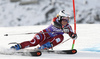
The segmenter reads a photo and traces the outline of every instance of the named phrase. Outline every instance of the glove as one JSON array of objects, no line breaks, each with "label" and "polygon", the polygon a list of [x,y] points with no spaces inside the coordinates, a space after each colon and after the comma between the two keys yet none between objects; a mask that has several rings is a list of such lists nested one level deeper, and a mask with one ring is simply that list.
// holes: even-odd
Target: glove
[{"label": "glove", "polygon": [[70,30],[66,27],[64,27],[62,28],[64,33],[70,32],[68,31]]},{"label": "glove", "polygon": [[73,39],[76,40],[77,38],[77,34],[73,33],[69,36]]}]

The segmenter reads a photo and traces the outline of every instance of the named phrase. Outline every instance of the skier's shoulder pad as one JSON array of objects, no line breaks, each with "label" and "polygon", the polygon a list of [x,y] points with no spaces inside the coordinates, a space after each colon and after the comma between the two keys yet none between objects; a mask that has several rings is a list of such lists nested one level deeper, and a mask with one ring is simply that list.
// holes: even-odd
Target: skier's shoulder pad
[{"label": "skier's shoulder pad", "polygon": [[56,21],[57,17],[55,17],[51,20],[54,22]]}]

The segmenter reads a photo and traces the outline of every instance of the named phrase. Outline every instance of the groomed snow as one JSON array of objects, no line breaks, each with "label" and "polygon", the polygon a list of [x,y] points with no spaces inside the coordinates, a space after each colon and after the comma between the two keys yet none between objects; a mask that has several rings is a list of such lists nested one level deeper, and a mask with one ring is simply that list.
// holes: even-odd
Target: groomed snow
[{"label": "groomed snow", "polygon": [[[100,59],[100,31],[99,33],[100,29],[100,24],[77,24],[77,31],[76,31],[78,35],[78,37],[75,43],[75,47],[74,48],[78,50],[78,53],[73,55],[69,55],[63,54],[65,55],[61,54],[43,54],[42,56],[38,57],[23,56],[13,55],[4,55],[0,54],[0,59]],[[19,43],[24,41],[31,40],[33,38],[34,34],[26,35],[14,35],[4,36],[4,34],[14,34],[27,33],[34,32],[38,32],[43,29],[47,27],[49,25],[43,25],[39,26],[29,26],[13,27],[0,27],[0,51],[7,49],[9,49],[11,45],[8,45],[8,43],[13,42],[17,42]],[[55,47],[54,49],[56,50],[60,49],[58,50],[67,49],[71,49],[72,43],[72,39],[70,39],[70,40],[66,42],[63,44],[61,44]],[[69,37],[68,35],[64,34],[65,38],[64,36],[64,40],[68,39]],[[71,24],[72,26],[73,28],[73,24]],[[33,48],[32,46],[31,49]],[[30,49],[29,47],[28,49]]]}]

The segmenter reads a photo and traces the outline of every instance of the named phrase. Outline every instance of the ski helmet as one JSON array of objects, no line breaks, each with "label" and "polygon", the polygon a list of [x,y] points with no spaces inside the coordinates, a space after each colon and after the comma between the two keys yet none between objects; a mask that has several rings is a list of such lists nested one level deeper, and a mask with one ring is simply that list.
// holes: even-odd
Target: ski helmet
[{"label": "ski helmet", "polygon": [[69,23],[69,19],[70,15],[69,14],[65,14],[65,10],[63,10],[58,13],[60,14],[57,14],[57,17],[60,23],[62,20],[67,20],[68,24]]}]

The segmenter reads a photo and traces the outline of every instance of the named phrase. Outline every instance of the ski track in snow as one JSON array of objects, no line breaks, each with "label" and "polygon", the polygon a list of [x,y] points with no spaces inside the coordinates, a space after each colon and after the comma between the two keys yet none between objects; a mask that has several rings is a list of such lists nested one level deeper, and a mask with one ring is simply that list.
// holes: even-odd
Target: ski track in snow
[{"label": "ski track in snow", "polygon": [[[78,53],[76,54],[71,55],[69,54],[70,55],[66,54],[68,55],[64,54],[47,54],[43,53],[42,56],[38,57],[23,56],[17,55],[4,55],[0,54],[0,59],[62,59],[60,58],[67,59],[100,59],[100,36],[99,38],[100,31],[99,33],[100,29],[100,25],[98,24],[77,24],[77,31],[76,31],[78,35],[78,37],[75,43],[75,47],[74,48],[78,50]],[[43,25],[39,26],[29,26],[13,27],[0,27],[0,52],[10,52],[10,51],[6,49],[9,49],[11,45],[8,45],[8,43],[13,42],[17,42],[19,43],[24,41],[31,40],[33,38],[34,34],[26,35],[13,35],[5,36],[3,35],[7,33],[10,34],[16,34],[21,33],[34,32],[38,32],[43,29],[47,27],[49,25]],[[62,44],[59,45],[54,48],[55,50],[70,49],[72,45],[72,40],[67,41],[66,43]],[[65,36],[64,39],[70,38],[69,37],[69,36],[65,34],[63,35]],[[73,24],[71,24],[72,26],[73,28]],[[32,46],[31,48],[33,48]]]}]

